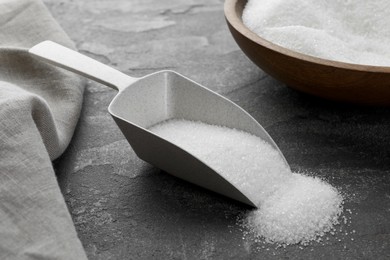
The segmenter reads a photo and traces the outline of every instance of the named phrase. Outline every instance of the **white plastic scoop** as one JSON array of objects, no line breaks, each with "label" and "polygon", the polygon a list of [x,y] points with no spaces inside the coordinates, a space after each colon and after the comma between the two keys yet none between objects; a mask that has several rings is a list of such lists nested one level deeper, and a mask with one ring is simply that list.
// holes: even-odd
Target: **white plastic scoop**
[{"label": "white plastic scoop", "polygon": [[191,120],[243,130],[259,137],[267,142],[279,152],[284,161],[289,165],[273,140],[258,122],[239,106],[218,94],[173,71],[161,71],[139,78],[134,78],[77,52],[50,41],[44,41],[31,48],[29,52],[35,56],[53,64],[87,77],[119,91],[111,103],[108,109],[113,118],[139,158],[175,176],[205,188],[249,205],[255,207],[254,203],[249,200],[247,196],[205,163],[186,151],[153,133],[146,129],[160,122],[173,118]]}]

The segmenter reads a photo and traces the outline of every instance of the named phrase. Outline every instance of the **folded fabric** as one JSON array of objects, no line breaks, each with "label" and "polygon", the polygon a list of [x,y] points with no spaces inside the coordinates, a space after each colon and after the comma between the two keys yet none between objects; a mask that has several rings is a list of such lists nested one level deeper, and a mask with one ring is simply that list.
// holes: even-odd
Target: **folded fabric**
[{"label": "folded fabric", "polygon": [[27,49],[44,40],[52,40],[71,47],[75,47],[50,14],[40,0],[1,0],[0,5],[0,259],[86,259],[86,255],[78,238],[70,215],[58,185],[51,161],[61,155],[69,143],[78,119],[81,108],[84,83],[78,76],[36,60],[27,53]]}]

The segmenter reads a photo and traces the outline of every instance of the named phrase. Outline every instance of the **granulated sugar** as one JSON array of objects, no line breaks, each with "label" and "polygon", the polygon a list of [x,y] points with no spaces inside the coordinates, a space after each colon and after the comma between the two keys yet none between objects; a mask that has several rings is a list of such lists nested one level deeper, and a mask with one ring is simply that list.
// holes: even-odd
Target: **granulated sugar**
[{"label": "granulated sugar", "polygon": [[312,1],[308,0],[249,0],[244,9],[242,18],[245,25],[251,30],[260,36],[276,44],[298,52],[327,59],[359,64],[386,66],[390,66],[390,1],[384,0],[335,0],[331,1],[323,0]]},{"label": "granulated sugar", "polygon": [[252,233],[268,242],[283,244],[294,244],[298,243],[305,244],[320,237],[326,232],[330,231],[334,225],[338,223],[338,218],[342,210],[342,198],[335,188],[320,179],[292,173],[279,154],[274,148],[258,137],[239,130],[197,122],[184,120],[169,120],[148,129],[189,152],[205,162],[235,186],[256,204],[258,208],[249,212],[241,222]]},{"label": "granulated sugar", "polygon": [[305,244],[320,237],[326,232],[330,231],[337,221],[342,209],[341,205],[342,199],[336,189],[319,179],[293,173],[293,177],[286,182],[280,184],[280,189],[265,200],[263,204],[259,205],[260,209],[251,212],[244,221],[244,225],[255,230],[258,235],[265,238],[266,242],[276,242],[284,244],[294,244],[298,243]]}]

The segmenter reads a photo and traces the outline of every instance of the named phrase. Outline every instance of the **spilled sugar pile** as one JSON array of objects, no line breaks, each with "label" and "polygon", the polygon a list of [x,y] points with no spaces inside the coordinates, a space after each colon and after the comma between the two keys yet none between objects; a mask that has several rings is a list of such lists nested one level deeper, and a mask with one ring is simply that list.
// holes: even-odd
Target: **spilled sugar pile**
[{"label": "spilled sugar pile", "polygon": [[267,242],[277,242],[281,244],[293,244],[300,243],[304,245],[313,240],[317,240],[327,232],[333,230],[333,226],[338,222],[338,218],[342,210],[342,198],[334,188],[328,184],[318,179],[298,174],[291,174],[293,175],[286,183],[280,184],[279,190],[266,199],[264,203],[259,205],[259,210],[249,213],[243,224],[256,235],[264,237]]},{"label": "spilled sugar pile", "polygon": [[268,242],[286,245],[299,243],[306,244],[310,241],[316,240],[326,232],[332,230],[333,226],[338,223],[338,218],[342,211],[342,197],[337,190],[320,179],[292,173],[289,168],[276,150],[260,138],[242,131],[198,122],[183,120],[169,120],[152,127],[151,131],[185,149],[205,162],[238,188],[252,201],[257,205],[257,209],[250,211],[241,222],[252,233]]},{"label": "spilled sugar pile", "polygon": [[331,1],[323,0],[314,1],[304,0],[299,1],[289,0],[249,0],[243,11],[243,22],[248,28],[260,36],[274,43],[301,53],[332,60],[360,64],[384,66],[390,66],[390,1],[384,0],[335,0]]}]

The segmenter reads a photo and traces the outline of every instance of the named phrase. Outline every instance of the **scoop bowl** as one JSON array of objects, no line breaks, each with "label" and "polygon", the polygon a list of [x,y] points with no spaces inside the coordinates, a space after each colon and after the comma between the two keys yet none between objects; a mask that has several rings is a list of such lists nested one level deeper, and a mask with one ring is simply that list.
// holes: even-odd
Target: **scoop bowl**
[{"label": "scoop bowl", "polygon": [[257,206],[245,195],[245,191],[240,190],[205,162],[192,154],[148,130],[153,125],[172,119],[183,119],[196,121],[238,129],[252,134],[259,137],[278,151],[284,162],[288,164],[278,147],[262,126],[249,114],[233,102],[174,71],[161,71],[139,78],[129,76],[117,70],[70,49],[50,41],[44,41],[28,50],[31,55],[46,62],[74,72],[94,80],[119,91],[111,103],[108,109],[113,118],[139,158],[177,177],[228,197],[254,207]]}]

